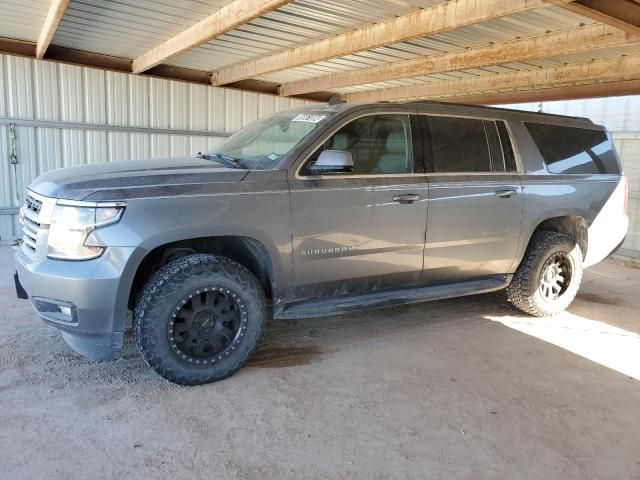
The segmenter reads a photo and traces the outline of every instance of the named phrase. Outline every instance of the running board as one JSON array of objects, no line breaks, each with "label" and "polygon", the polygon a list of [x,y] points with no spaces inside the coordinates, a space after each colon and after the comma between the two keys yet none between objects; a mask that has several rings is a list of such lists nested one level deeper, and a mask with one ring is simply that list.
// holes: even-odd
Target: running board
[{"label": "running board", "polygon": [[459,297],[490,292],[502,289],[509,285],[512,275],[499,275],[480,279],[455,283],[426,286],[416,288],[370,293],[354,296],[326,298],[321,300],[315,299],[307,301],[292,303],[276,307],[274,314],[275,319],[291,319],[321,317],[342,314],[358,310],[386,307]]}]

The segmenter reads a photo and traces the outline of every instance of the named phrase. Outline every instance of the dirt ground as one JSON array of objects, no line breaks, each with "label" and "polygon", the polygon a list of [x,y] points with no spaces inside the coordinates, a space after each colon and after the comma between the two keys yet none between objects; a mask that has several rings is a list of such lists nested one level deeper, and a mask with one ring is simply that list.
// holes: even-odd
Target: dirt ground
[{"label": "dirt ground", "polygon": [[640,479],[640,271],[610,260],[587,271],[583,287],[569,313],[541,321],[515,312],[496,294],[360,313],[348,316],[270,324],[264,344],[250,365],[228,380],[202,387],[177,387],[166,382],[144,366],[129,338],[124,351],[115,360],[97,364],[71,352],[56,331],[38,320],[27,301],[16,299],[11,276],[13,270],[12,249],[0,249],[0,473],[2,479],[219,479],[542,479]]}]

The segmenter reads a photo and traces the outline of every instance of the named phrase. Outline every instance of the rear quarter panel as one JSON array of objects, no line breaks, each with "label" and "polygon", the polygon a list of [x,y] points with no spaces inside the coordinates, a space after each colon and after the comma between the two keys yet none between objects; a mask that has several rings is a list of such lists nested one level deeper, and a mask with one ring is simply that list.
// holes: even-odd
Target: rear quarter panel
[{"label": "rear quarter panel", "polygon": [[[514,269],[518,266],[525,253],[532,234],[543,221],[555,217],[576,215],[584,218],[589,228],[588,245],[584,264],[589,266],[605,258],[620,242],[626,231],[626,216],[623,211],[623,200],[621,196],[621,175],[611,174],[586,175],[582,174],[550,174],[535,143],[529,134],[522,119],[510,120],[510,127],[516,147],[524,168],[522,179],[523,194],[525,199],[521,243],[519,247]],[[568,126],[582,126],[573,124],[571,119],[557,118],[549,121]],[[599,128],[591,124],[590,128]],[[606,229],[613,229],[607,234]]]}]

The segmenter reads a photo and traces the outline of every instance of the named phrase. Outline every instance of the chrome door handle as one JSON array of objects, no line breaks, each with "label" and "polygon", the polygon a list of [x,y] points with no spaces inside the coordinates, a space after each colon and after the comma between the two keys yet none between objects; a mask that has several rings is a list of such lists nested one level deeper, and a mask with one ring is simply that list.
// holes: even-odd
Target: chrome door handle
[{"label": "chrome door handle", "polygon": [[422,196],[419,194],[404,194],[402,195],[396,195],[393,197],[393,201],[402,204],[411,204],[422,199]]},{"label": "chrome door handle", "polygon": [[499,190],[495,191],[495,195],[500,198],[509,198],[517,194],[517,191],[514,189],[505,189],[503,190]]}]

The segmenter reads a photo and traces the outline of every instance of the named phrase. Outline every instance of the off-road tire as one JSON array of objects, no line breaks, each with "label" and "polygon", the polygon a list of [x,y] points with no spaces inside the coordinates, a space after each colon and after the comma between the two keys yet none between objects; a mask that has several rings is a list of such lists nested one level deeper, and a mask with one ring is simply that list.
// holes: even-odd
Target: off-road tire
[{"label": "off-road tire", "polygon": [[[159,375],[172,382],[187,385],[197,385],[221,380],[230,376],[243,367],[256,350],[264,334],[268,310],[263,289],[256,278],[243,266],[228,258],[206,254],[194,254],[169,262],[153,274],[144,287],[134,310],[134,329],[136,345],[144,360]],[[234,347],[212,362],[195,364],[195,359],[184,359],[171,339],[172,317],[185,295],[213,286],[231,293],[242,306],[243,318],[238,334],[234,339]]]},{"label": "off-road tire", "polygon": [[[583,257],[580,247],[567,235],[551,231],[538,231],[533,235],[523,259],[507,289],[507,296],[510,303],[523,312],[539,317],[551,316],[565,310],[575,298],[581,282],[583,269]],[[541,291],[543,268],[548,260],[558,253],[567,257],[571,265],[571,275],[565,291],[558,298],[551,300],[546,299]]]}]

